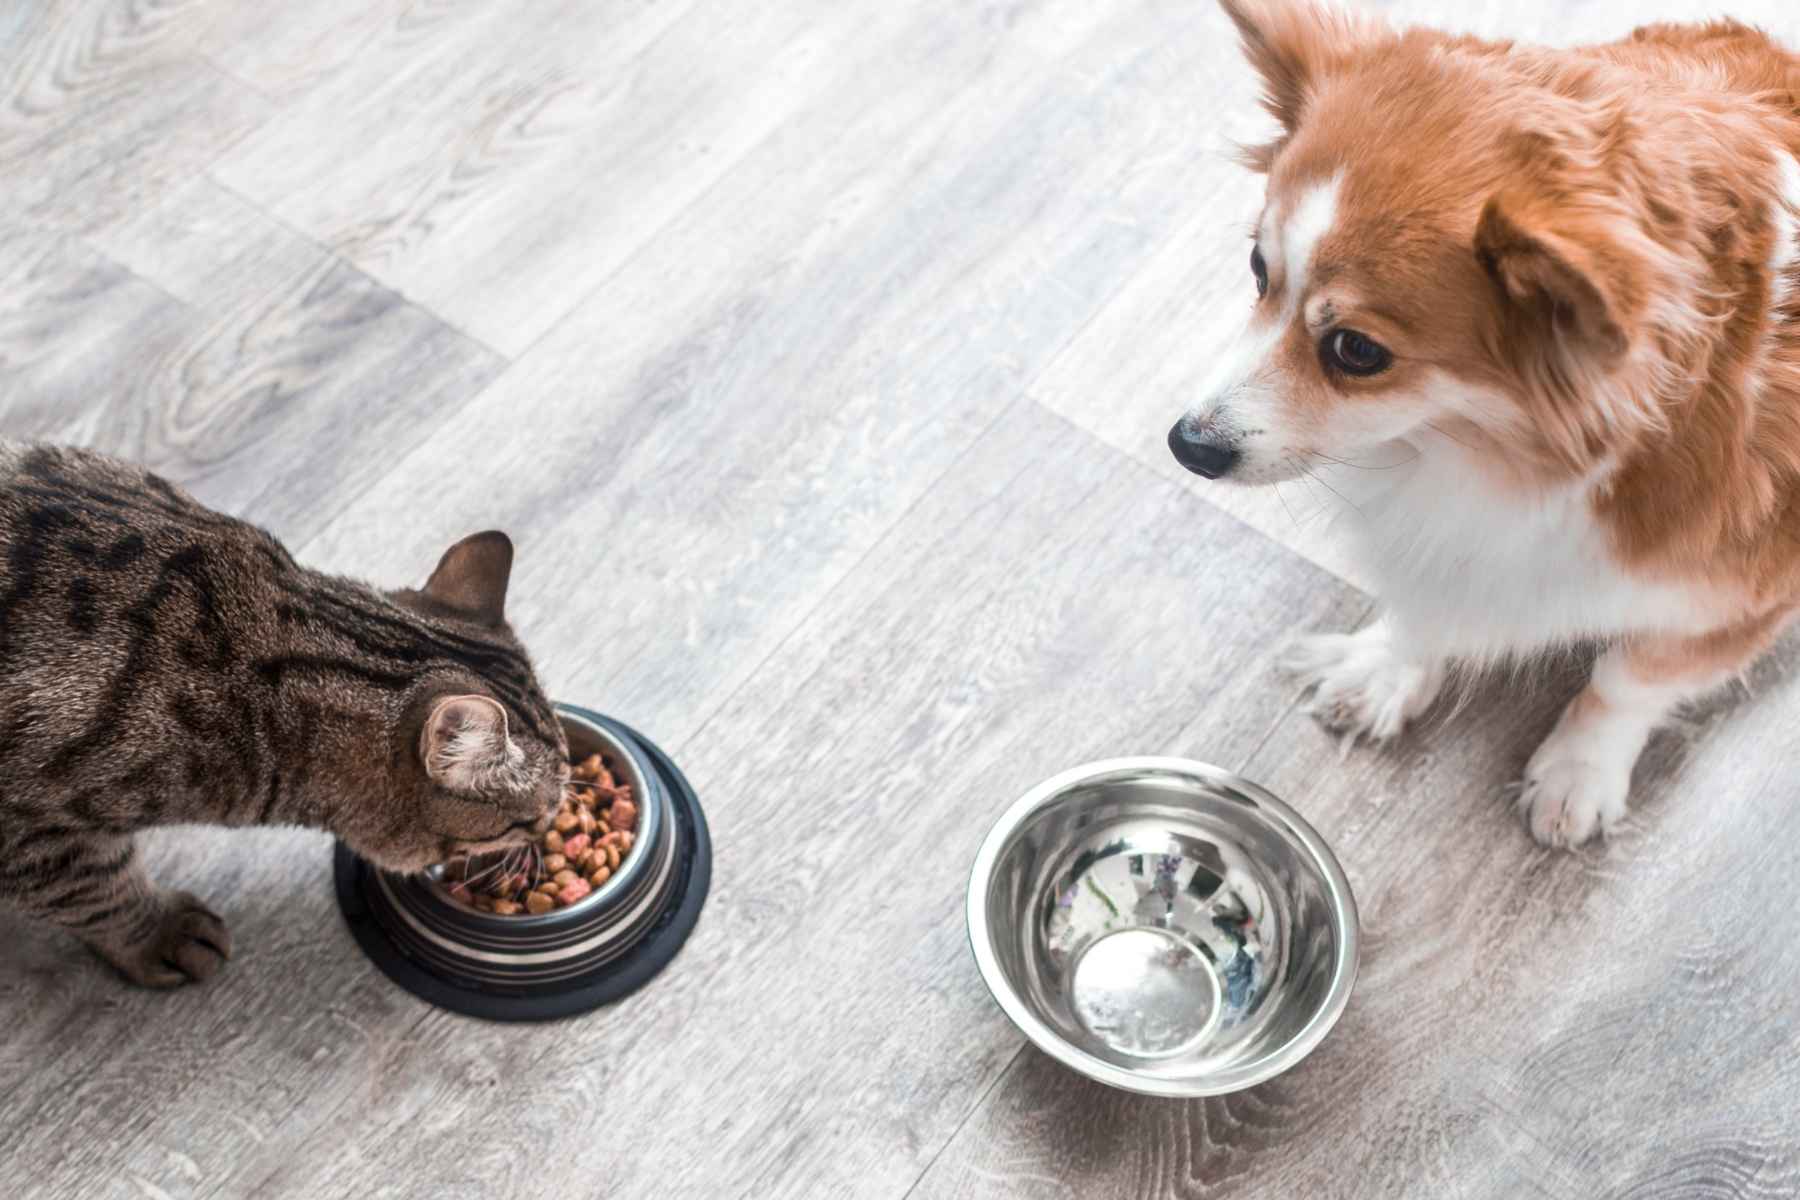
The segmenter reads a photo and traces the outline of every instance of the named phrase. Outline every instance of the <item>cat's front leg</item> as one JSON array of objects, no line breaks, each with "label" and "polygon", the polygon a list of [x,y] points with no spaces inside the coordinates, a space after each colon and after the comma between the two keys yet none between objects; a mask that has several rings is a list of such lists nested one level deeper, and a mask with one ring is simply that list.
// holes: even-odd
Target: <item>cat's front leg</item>
[{"label": "cat's front leg", "polygon": [[128,978],[142,986],[168,988],[212,977],[230,955],[230,935],[221,919],[190,893],[158,888],[144,874],[131,838],[82,831],[41,839],[32,860],[48,868],[11,899],[27,911],[74,933]]}]

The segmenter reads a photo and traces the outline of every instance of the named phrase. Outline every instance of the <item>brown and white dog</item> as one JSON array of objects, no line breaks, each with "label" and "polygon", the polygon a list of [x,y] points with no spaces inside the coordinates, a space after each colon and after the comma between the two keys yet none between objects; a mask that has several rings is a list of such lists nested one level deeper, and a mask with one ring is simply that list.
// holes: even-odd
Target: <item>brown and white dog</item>
[{"label": "brown and white dog", "polygon": [[1435,700],[1450,665],[1525,655],[1598,638],[1608,643],[1588,683],[1529,761],[1520,798],[1533,834],[1546,844],[1577,845],[1624,815],[1632,767],[1654,727],[1678,704],[1733,677],[1767,646],[1800,602],[1800,63],[1759,31],[1731,22],[1643,27],[1622,42],[1563,51],[1388,27],[1297,0],[1223,0],[1282,132],[1246,155],[1268,184],[1249,262],[1257,293],[1244,334],[1168,439],[1178,460],[1209,479],[1264,485],[1318,472],[1346,497],[1344,523],[1377,579],[1385,615],[1360,633],[1307,638],[1290,656],[1325,722],[1353,737],[1389,738]]}]

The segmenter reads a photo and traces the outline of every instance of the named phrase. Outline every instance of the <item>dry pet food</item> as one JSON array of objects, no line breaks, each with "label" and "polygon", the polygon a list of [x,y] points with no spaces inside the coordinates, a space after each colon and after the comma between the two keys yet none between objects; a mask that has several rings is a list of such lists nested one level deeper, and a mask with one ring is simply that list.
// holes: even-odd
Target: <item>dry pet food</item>
[{"label": "dry pet food", "polygon": [[609,757],[595,754],[571,764],[571,777],[550,830],[532,844],[503,853],[458,859],[444,866],[444,883],[454,898],[482,912],[503,916],[539,915],[578,903],[609,880],[633,849],[639,811],[630,786],[616,780]]}]

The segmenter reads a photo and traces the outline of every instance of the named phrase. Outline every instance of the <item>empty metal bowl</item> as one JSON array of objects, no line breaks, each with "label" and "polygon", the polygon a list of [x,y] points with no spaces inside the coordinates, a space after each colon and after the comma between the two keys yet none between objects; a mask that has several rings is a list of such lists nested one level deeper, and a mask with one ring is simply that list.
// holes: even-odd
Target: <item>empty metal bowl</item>
[{"label": "empty metal bowl", "polygon": [[1327,1035],[1348,1002],[1357,969],[1358,922],[1351,890],[1331,850],[1297,813],[1258,786],[1215,766],[1173,758],[1128,758],[1088,764],[1046,781],[1009,807],[983,842],[971,873],[967,902],[968,932],[979,969],[1000,1007],[1038,1048],[1084,1075],[1121,1089],[1161,1096],[1208,1096],[1237,1091],[1267,1080],[1298,1062]]}]

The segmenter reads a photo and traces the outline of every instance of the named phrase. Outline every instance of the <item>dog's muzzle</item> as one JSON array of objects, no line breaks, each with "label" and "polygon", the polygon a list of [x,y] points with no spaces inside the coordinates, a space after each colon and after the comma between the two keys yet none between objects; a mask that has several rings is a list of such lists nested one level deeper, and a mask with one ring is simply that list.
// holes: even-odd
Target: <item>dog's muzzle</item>
[{"label": "dog's muzzle", "polygon": [[1212,434],[1195,431],[1187,419],[1183,418],[1172,426],[1167,439],[1171,453],[1183,467],[1208,479],[1216,479],[1228,473],[1238,461],[1240,456],[1238,449]]}]

